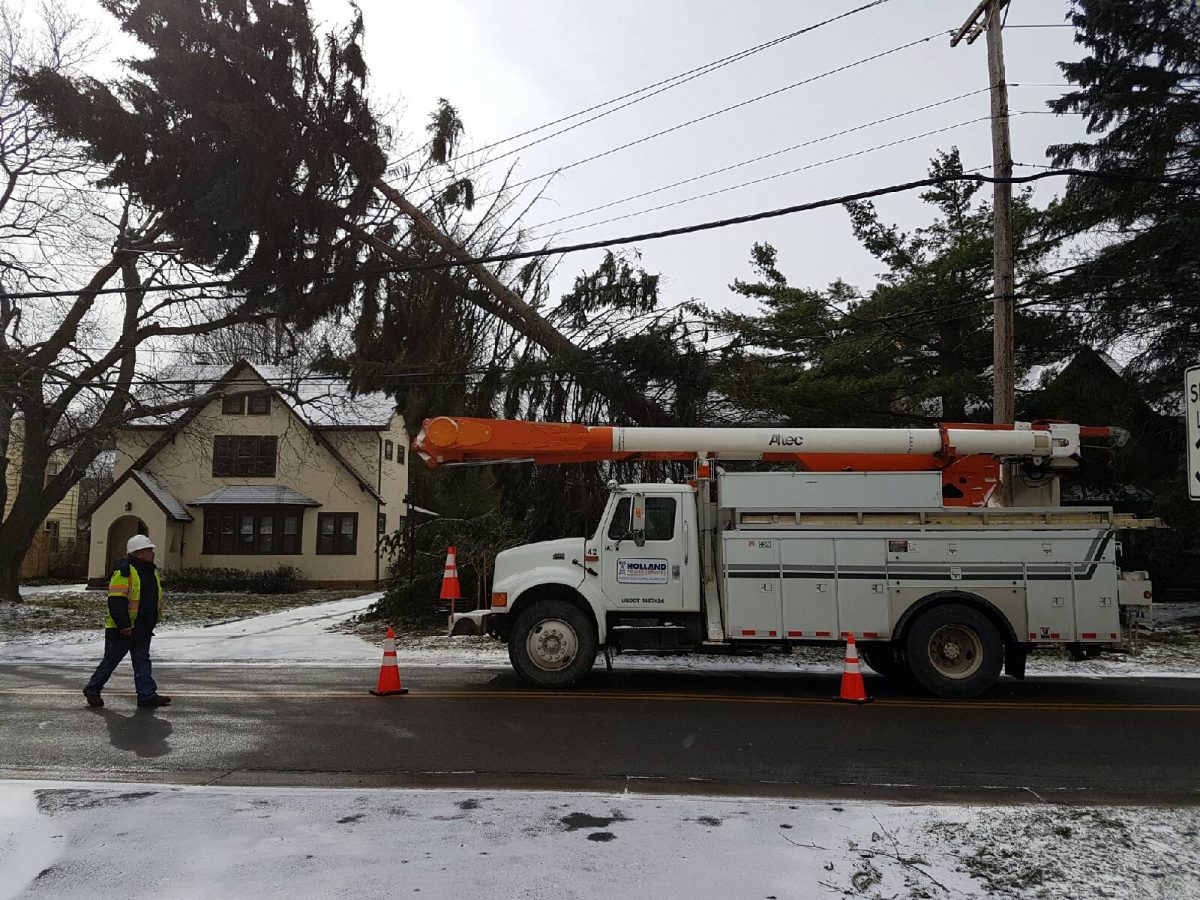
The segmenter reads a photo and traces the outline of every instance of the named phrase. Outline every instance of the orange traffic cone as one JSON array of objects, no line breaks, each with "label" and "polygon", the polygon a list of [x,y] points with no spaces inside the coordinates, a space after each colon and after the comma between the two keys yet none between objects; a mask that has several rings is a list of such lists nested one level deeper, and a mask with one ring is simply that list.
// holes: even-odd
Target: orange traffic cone
[{"label": "orange traffic cone", "polygon": [[448,624],[452,632],[454,623],[455,601],[462,599],[457,569],[456,558],[456,549],[452,544],[448,548],[439,600],[450,600]]},{"label": "orange traffic cone", "polygon": [[857,650],[853,634],[847,634],[847,643],[840,694],[836,699],[847,702],[862,703],[871,701],[866,692]]},{"label": "orange traffic cone", "polygon": [[377,687],[369,692],[374,695],[379,696],[400,695],[408,693],[408,688],[402,688],[396,655],[394,629],[389,627],[386,634],[383,658],[378,678]]},{"label": "orange traffic cone", "polygon": [[449,546],[444,569],[444,574],[440,594],[440,599],[453,601],[462,599],[456,563],[456,550],[454,546]]}]

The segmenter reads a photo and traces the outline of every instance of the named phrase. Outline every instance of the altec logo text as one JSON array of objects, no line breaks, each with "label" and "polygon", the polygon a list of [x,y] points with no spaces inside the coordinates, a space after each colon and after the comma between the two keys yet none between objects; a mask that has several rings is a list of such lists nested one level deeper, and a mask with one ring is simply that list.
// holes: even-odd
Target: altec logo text
[{"label": "altec logo text", "polygon": [[803,443],[803,436],[793,436],[777,434],[773,434],[769,441],[769,446],[801,446]]}]

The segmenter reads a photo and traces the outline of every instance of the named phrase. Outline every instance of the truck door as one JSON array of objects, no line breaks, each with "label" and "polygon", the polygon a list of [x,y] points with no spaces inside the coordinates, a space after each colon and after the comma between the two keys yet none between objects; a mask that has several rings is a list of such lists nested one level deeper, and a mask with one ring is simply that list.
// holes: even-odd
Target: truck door
[{"label": "truck door", "polygon": [[640,548],[635,542],[633,528],[634,497],[625,494],[617,499],[607,528],[602,536],[602,588],[609,602],[617,608],[643,610],[681,610],[684,606],[683,578],[684,542],[679,496],[647,493],[644,498],[645,542]]}]

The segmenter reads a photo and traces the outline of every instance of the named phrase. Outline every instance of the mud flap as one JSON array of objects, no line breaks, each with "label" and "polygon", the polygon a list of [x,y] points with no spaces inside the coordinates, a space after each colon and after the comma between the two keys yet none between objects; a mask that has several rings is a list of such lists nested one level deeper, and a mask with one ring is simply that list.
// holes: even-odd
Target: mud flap
[{"label": "mud flap", "polygon": [[1027,651],[1024,645],[1006,646],[1005,657],[1005,674],[1020,680],[1025,678]]}]

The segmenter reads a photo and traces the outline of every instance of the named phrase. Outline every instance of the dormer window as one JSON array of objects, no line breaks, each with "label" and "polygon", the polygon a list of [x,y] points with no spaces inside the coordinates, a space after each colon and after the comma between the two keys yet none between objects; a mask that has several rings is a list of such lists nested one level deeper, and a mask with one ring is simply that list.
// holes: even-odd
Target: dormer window
[{"label": "dormer window", "polygon": [[271,407],[271,396],[269,392],[229,394],[222,399],[222,414],[227,415],[269,415]]}]

